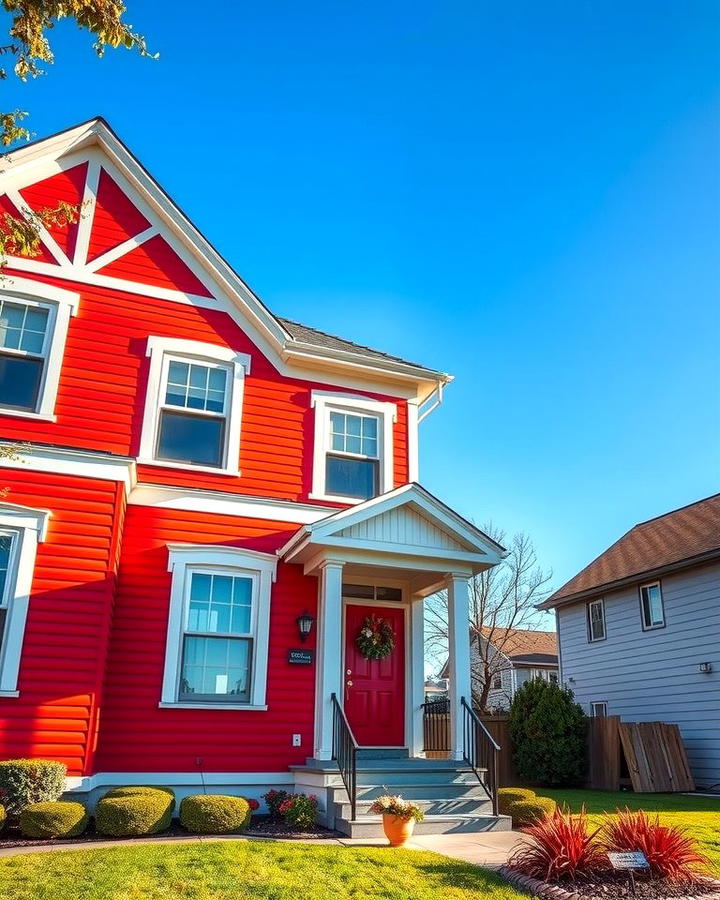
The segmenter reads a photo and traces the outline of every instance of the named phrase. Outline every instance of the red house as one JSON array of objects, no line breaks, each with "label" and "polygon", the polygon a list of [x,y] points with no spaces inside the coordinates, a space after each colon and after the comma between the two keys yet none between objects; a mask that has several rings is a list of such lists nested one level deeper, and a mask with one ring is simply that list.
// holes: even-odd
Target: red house
[{"label": "red house", "polygon": [[[493,814],[492,750],[461,698],[470,697],[466,584],[472,575],[500,561],[503,549],[418,484],[418,424],[437,406],[450,376],[274,316],[197,230],[103,121],[99,118],[13,152],[1,165],[2,210],[18,216],[65,201],[82,206],[77,224],[42,230],[39,255],[10,257],[0,283],[0,435],[9,452],[0,459],[0,747],[0,757],[55,758],[68,764],[69,789],[91,800],[108,785],[157,782],[195,793],[199,786],[256,797],[272,786],[319,793],[325,820],[358,835],[374,828],[362,804],[377,785],[401,785],[425,800],[432,830],[504,826]],[[423,599],[444,586],[450,594],[450,739],[447,760],[424,759]],[[380,660],[361,647],[363,630],[374,624],[385,634]],[[435,810],[431,796],[450,804]],[[423,794],[423,783],[443,787]]]}]

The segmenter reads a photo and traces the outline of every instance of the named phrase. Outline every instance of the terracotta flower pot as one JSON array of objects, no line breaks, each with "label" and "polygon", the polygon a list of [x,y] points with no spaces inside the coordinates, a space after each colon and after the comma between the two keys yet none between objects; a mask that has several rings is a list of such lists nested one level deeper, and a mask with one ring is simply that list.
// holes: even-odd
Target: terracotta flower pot
[{"label": "terracotta flower pot", "polygon": [[408,842],[412,836],[415,824],[415,819],[411,817],[406,819],[396,815],[395,814],[383,814],[383,826],[384,832],[389,842],[391,847],[398,847],[402,846]]}]

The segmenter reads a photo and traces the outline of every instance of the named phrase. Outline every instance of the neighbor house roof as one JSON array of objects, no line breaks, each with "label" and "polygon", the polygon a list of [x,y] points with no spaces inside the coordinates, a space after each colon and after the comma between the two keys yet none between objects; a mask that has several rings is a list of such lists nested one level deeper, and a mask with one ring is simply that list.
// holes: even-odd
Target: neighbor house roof
[{"label": "neighbor house roof", "polygon": [[549,608],[602,591],[610,586],[620,586],[627,581],[720,556],[720,493],[637,525],[546,600],[539,608]]},{"label": "neighbor house roof", "polygon": [[484,627],[480,629],[481,635],[512,661],[526,661],[526,658],[536,656],[550,657],[549,661],[557,663],[557,632],[493,627]]}]

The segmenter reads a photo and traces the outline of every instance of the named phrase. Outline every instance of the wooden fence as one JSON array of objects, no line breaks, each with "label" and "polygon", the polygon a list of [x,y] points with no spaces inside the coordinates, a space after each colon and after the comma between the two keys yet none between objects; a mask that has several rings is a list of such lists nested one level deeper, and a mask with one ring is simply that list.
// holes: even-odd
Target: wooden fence
[{"label": "wooden fence", "polygon": [[[586,788],[619,791],[623,780],[630,781],[635,792],[671,792],[694,791],[694,784],[678,725],[663,723],[638,723],[622,722],[618,716],[592,717],[588,720],[587,748],[588,754],[588,773]],[[482,722],[501,748],[498,758],[498,787],[515,786],[521,783],[514,771],[507,715],[481,716]],[[440,748],[449,747],[449,714],[432,715],[432,746]],[[425,753],[429,758],[448,758],[447,750],[436,750]]]}]

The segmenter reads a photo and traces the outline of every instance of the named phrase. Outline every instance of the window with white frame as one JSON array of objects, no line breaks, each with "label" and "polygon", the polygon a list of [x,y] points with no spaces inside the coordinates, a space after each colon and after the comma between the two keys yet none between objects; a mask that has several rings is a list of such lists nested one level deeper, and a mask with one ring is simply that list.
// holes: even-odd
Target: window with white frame
[{"label": "window with white frame", "polygon": [[594,701],[590,703],[591,711],[591,717],[607,717],[607,703],[604,701]]},{"label": "window with white frame", "polygon": [[24,416],[53,417],[62,361],[70,316],[77,310],[78,295],[52,286],[23,279],[7,277],[0,284],[0,409],[3,413]]},{"label": "window with white frame", "polygon": [[18,675],[38,543],[45,539],[50,512],[6,503],[0,503],[0,697],[17,696]]},{"label": "window with white frame", "polygon": [[277,559],[274,555],[233,548],[189,545],[170,545],[169,550],[169,568],[172,573],[172,581],[165,668],[161,705],[182,705],[245,708],[264,708],[265,701],[271,584],[275,576]]},{"label": "window with white frame", "polygon": [[548,671],[548,680],[550,683],[559,684],[559,676],[557,671]]},{"label": "window with white frame", "polygon": [[315,409],[315,436],[312,496],[319,499],[353,502],[362,501],[393,489],[393,424],[397,416],[396,404],[350,395],[343,395],[313,390],[311,403]]},{"label": "window with white frame", "polygon": [[148,341],[147,354],[151,358],[139,461],[237,475],[239,471],[240,436],[244,379],[250,368],[250,358],[225,347],[192,341],[151,337]]},{"label": "window with white frame", "polygon": [[665,624],[663,600],[660,582],[654,582],[640,586],[640,598],[643,630],[650,630],[664,627]]},{"label": "window with white frame", "polygon": [[587,616],[588,638],[590,642],[594,642],[604,640],[606,636],[604,602],[602,599],[594,600],[587,604]]},{"label": "window with white frame", "polygon": [[493,677],[492,682],[492,690],[498,690],[502,689],[502,677],[500,673],[496,673]]}]

